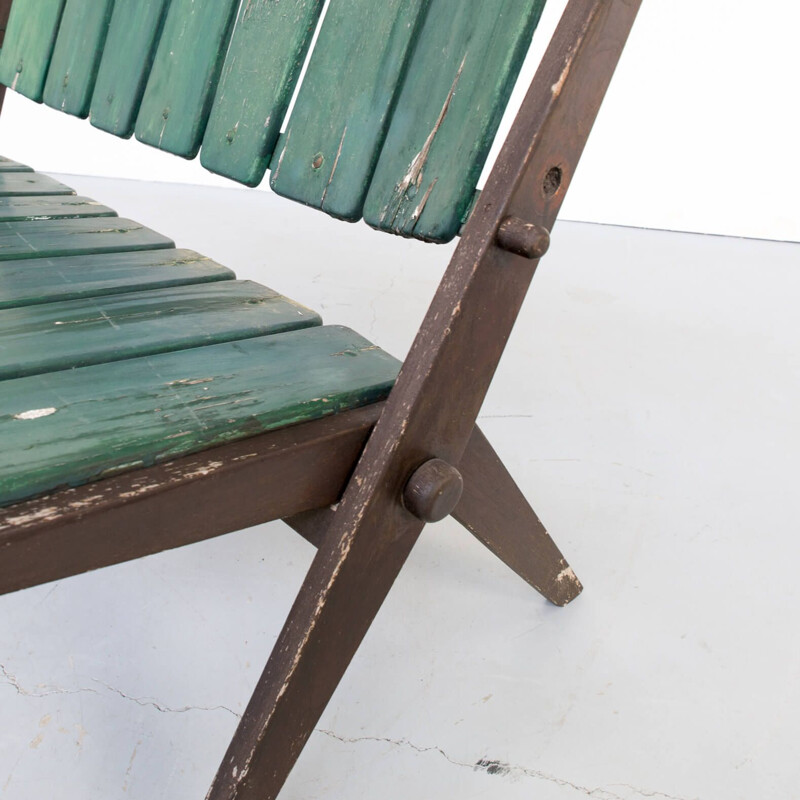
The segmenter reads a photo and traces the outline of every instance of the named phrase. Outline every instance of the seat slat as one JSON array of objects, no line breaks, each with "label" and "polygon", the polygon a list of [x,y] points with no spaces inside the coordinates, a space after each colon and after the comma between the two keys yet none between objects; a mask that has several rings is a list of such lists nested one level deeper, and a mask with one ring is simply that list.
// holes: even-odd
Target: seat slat
[{"label": "seat slat", "polygon": [[251,186],[258,185],[265,174],[323,5],[323,0],[290,0],[278,4],[270,0],[252,0],[241,5],[202,146],[201,163],[209,170]]},{"label": "seat slat", "polygon": [[6,221],[41,220],[63,218],[98,217],[116,216],[116,211],[89,198],[71,195],[57,195],[55,196],[39,196],[5,197],[0,198],[0,221]]},{"label": "seat slat", "polygon": [[336,327],[316,327],[292,332],[118,362],[4,381],[0,393],[0,435],[5,455],[0,462],[0,506],[65,485],[80,485],[103,475],[152,464],[276,428],[310,420],[383,399],[393,384],[399,363],[352,331]]},{"label": "seat slat", "polygon": [[59,27],[65,0],[14,0],[0,55],[0,82],[14,90],[40,103]]},{"label": "seat slat", "polygon": [[161,34],[169,0],[116,0],[92,100],[90,117],[92,125],[121,137],[129,137],[133,132],[139,107],[155,54],[155,50]]},{"label": "seat slat", "polygon": [[0,311],[0,381],[15,378],[265,335],[322,324],[316,313],[263,286],[247,281],[224,281],[212,283],[175,287],[17,308]]},{"label": "seat slat", "polygon": [[7,158],[0,156],[0,172],[33,172],[32,168]]},{"label": "seat slat", "polygon": [[0,198],[7,197],[18,197],[42,195],[75,195],[75,191],[67,186],[46,175],[37,173],[19,172],[12,172],[8,173],[0,173]]},{"label": "seat slat", "polygon": [[330,4],[285,133],[272,164],[271,186],[277,193],[325,211],[333,216],[353,221],[360,219],[370,179],[388,124],[390,111],[427,3],[422,0],[341,0]]},{"label": "seat slat", "polygon": [[15,259],[26,259],[57,256],[168,248],[174,247],[174,243],[169,239],[131,220],[115,218],[89,218],[58,220],[11,222],[0,222],[0,261]]},{"label": "seat slat", "polygon": [[163,249],[48,258],[0,261],[0,310],[47,303],[200,283],[233,280],[235,276],[233,272],[210,259],[190,250],[178,249]]},{"label": "seat slat", "polygon": [[47,105],[83,119],[89,115],[90,103],[111,15],[114,0],[67,0],[46,81],[43,98]]},{"label": "seat slat", "polygon": [[415,50],[369,192],[364,217],[369,224],[385,231],[439,242],[449,241],[456,235],[465,216],[501,118],[544,5],[544,0],[458,0],[433,0]]},{"label": "seat slat", "polygon": [[144,94],[135,128],[136,137],[141,141],[164,150],[189,158],[196,156],[200,147],[223,60],[237,2],[233,0],[172,0]]}]

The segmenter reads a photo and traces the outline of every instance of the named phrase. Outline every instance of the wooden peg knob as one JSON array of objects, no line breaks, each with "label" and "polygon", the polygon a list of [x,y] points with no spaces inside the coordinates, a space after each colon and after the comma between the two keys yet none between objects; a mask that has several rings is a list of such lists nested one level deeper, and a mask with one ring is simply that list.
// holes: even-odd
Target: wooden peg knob
[{"label": "wooden peg knob", "polygon": [[496,238],[498,246],[507,251],[531,259],[538,259],[544,256],[549,249],[550,241],[549,231],[543,227],[533,223],[528,223],[516,216],[509,216],[502,221],[499,227]]},{"label": "wooden peg knob", "polygon": [[403,495],[403,501],[406,508],[419,519],[427,523],[437,522],[448,516],[456,507],[463,491],[463,478],[457,469],[440,459],[435,458],[426,462],[416,470],[406,484]]}]

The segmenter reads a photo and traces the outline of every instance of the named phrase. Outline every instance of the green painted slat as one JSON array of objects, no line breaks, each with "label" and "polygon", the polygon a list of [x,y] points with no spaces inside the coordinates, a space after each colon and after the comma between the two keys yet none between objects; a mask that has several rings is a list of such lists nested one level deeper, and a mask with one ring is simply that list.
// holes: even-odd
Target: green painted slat
[{"label": "green painted slat", "polygon": [[58,195],[56,196],[39,196],[5,197],[0,198],[0,221],[42,220],[64,218],[95,217],[103,217],[116,216],[116,212],[109,208],[89,198],[71,195],[67,196]]},{"label": "green painted slat", "polygon": [[174,247],[174,243],[167,238],[131,220],[115,218],[90,218],[40,221],[0,222],[0,260],[39,258],[44,257],[166,248]]},{"label": "green painted slat", "polygon": [[32,168],[7,158],[0,156],[0,172],[33,172]]},{"label": "green painted slat", "polygon": [[251,186],[258,185],[265,174],[323,5],[323,0],[251,0],[241,5],[203,142],[200,161],[207,169]]},{"label": "green painted slat", "polygon": [[39,173],[13,172],[9,173],[0,173],[0,197],[47,195],[75,195],[74,190],[50,177]]},{"label": "green painted slat", "polygon": [[370,225],[390,232],[437,242],[449,241],[457,234],[472,199],[476,185],[544,5],[544,0],[458,0],[433,0],[415,50],[368,195],[364,215]]},{"label": "green painted slat", "polygon": [[325,211],[336,217],[354,221],[360,219],[371,175],[384,138],[392,105],[408,59],[408,54],[427,5],[426,0],[333,0],[329,7],[284,136],[272,164],[271,186],[277,193]]},{"label": "green painted slat", "polygon": [[5,381],[0,392],[0,434],[4,458],[0,460],[0,505],[67,485],[78,485],[111,473],[147,465],[295,423],[307,421],[385,398],[394,380],[399,363],[350,330],[334,327],[316,327],[292,332],[118,362]]},{"label": "green painted slat", "polygon": [[162,29],[169,0],[116,0],[91,104],[91,125],[126,138],[133,134],[136,118]]},{"label": "green painted slat", "polygon": [[164,150],[189,158],[196,156],[201,143],[223,60],[237,2],[233,0],[172,0],[141,105],[135,128],[136,139]]},{"label": "green painted slat", "polygon": [[316,313],[263,286],[247,281],[224,281],[39,305],[0,311],[0,381],[38,374],[271,334],[322,324]]},{"label": "green painted slat", "polygon": [[193,251],[180,249],[123,252],[61,257],[0,261],[0,309],[10,308],[77,299],[214,281],[232,280],[235,276],[232,271]]},{"label": "green painted slat", "polygon": [[0,56],[0,83],[40,103],[60,22],[65,0],[14,0]]},{"label": "green painted slat", "polygon": [[83,119],[89,115],[90,103],[111,15],[114,0],[67,0],[45,86],[43,98],[47,105]]}]

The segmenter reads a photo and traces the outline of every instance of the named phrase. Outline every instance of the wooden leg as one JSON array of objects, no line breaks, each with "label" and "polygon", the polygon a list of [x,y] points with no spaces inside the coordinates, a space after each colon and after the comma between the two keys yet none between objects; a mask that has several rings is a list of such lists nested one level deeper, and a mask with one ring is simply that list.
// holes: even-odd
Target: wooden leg
[{"label": "wooden leg", "polygon": [[459,466],[465,485],[464,494],[452,515],[515,572],[555,605],[564,606],[580,594],[582,585],[482,432],[476,426]]},{"label": "wooden leg", "polygon": [[208,795],[206,800],[271,800],[276,797],[424,526],[397,503],[386,498],[380,513],[370,515],[368,520],[357,519],[353,524],[365,535],[355,537],[335,520],[315,558]]},{"label": "wooden leg", "polygon": [[[456,519],[508,566],[548,600],[558,606],[565,606],[581,593],[582,585],[482,432],[476,426],[459,466],[464,482],[464,492],[452,516]],[[299,514],[285,521],[318,548],[333,517],[332,509],[322,509]]]}]

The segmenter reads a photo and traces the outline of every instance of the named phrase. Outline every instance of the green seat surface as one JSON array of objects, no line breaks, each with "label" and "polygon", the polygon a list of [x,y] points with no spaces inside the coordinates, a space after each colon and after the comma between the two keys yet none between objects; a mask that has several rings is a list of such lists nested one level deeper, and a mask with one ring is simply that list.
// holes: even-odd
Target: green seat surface
[{"label": "green seat surface", "polygon": [[212,281],[229,280],[235,278],[232,271],[193,251],[180,249],[161,249],[140,251],[0,261],[0,309],[90,297],[94,297]]},{"label": "green seat surface", "polygon": [[388,395],[400,363],[349,329],[322,325],[318,314],[256,283],[235,280],[231,271],[192,251],[174,249],[169,239],[118,217],[0,222],[0,442],[0,505],[196,452],[206,448],[379,401]]},{"label": "green seat surface", "polygon": [[117,216],[113,210],[88,198],[68,195],[55,195],[53,196],[22,196],[0,197],[0,221],[28,221],[63,218],[96,217]]},{"label": "green seat surface", "polygon": [[318,315],[267,288],[248,281],[224,281],[49,303],[0,311],[0,380],[131,358],[136,356],[270,334],[321,323]]},{"label": "green seat surface", "polygon": [[75,195],[74,190],[48,176],[32,172],[0,172],[0,197],[44,195]]},{"label": "green seat surface", "polygon": [[127,219],[101,217],[9,222],[0,222],[0,260],[34,258],[49,256],[86,254],[108,252],[167,248],[174,247],[174,243],[169,239],[139,224]]},{"label": "green seat surface", "polygon": [[0,157],[0,172],[31,172],[32,168],[7,158]]}]

